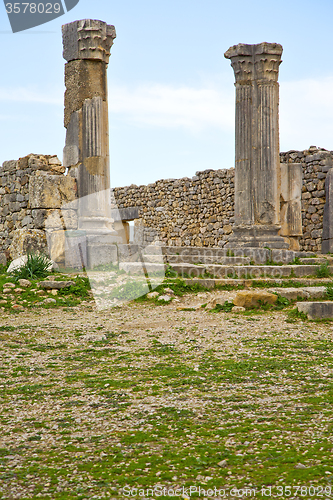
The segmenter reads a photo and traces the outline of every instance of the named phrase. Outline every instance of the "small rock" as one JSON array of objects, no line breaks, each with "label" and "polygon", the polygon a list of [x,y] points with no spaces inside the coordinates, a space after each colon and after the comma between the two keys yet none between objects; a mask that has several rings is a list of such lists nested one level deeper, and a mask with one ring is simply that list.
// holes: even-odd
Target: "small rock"
[{"label": "small rock", "polygon": [[236,312],[237,313],[246,311],[245,307],[238,306],[234,306],[232,309],[232,312]]},{"label": "small rock", "polygon": [[8,303],[7,302],[6,300],[0,300],[0,304],[2,305],[3,303],[4,305]]},{"label": "small rock", "polygon": [[40,289],[41,288],[43,288],[49,290],[54,289],[58,290],[60,289],[69,287],[75,284],[75,282],[73,281],[53,281],[47,280],[49,281],[43,281],[39,282]]},{"label": "small rock", "polygon": [[173,298],[168,295],[162,295],[157,299],[160,301],[168,302],[172,300],[172,299]]},{"label": "small rock", "polygon": [[7,289],[4,288],[2,293],[4,294],[8,294],[12,292],[12,289],[7,288]]},{"label": "small rock", "polygon": [[56,302],[56,300],[52,298],[47,298],[41,302],[44,304],[55,304]]},{"label": "small rock", "polygon": [[5,288],[14,288],[17,286],[14,284],[9,282],[7,283],[6,283],[2,286]]},{"label": "small rock", "polygon": [[238,306],[248,308],[260,306],[259,301],[263,304],[274,304],[277,300],[277,295],[263,291],[254,291],[250,290],[248,291],[239,291],[233,301],[235,306]]},{"label": "small rock", "polygon": [[16,304],[14,304],[13,306],[12,304],[12,309],[21,311],[24,310],[24,307],[20,305]]},{"label": "small rock", "polygon": [[174,291],[170,288],[166,288],[165,287],[164,292],[168,294],[174,295]]},{"label": "small rock", "polygon": [[222,468],[223,468],[227,466],[227,460],[224,460],[220,461],[217,465]]},{"label": "small rock", "polygon": [[304,464],[300,463],[299,463],[295,465],[295,468],[298,469],[306,469],[306,466]]},{"label": "small rock", "polygon": [[155,291],[156,292],[151,292],[147,294],[147,298],[152,299],[159,296],[159,293]]},{"label": "small rock", "polygon": [[40,295],[44,295],[45,291],[44,293],[44,290],[39,290],[35,292],[36,294]]},{"label": "small rock", "polygon": [[25,291],[21,288],[15,288],[14,291],[16,293],[21,293]]},{"label": "small rock", "polygon": [[58,290],[54,289],[52,289],[51,292],[52,295],[57,295],[58,294]]},{"label": "small rock", "polygon": [[26,288],[27,287],[31,286],[31,282],[29,280],[25,279],[19,279],[18,282],[20,287]]}]

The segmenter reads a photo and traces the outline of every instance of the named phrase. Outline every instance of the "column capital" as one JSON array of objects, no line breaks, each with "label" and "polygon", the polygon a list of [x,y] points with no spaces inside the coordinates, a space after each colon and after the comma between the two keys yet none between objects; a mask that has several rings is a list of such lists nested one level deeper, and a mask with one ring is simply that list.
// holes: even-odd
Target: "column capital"
[{"label": "column capital", "polygon": [[263,43],[251,45],[247,44],[240,44],[230,47],[224,54],[225,58],[230,59],[234,70],[236,83],[243,84],[250,84],[255,80],[265,82],[277,82],[278,78],[279,66],[282,62],[281,57],[283,49],[280,44],[263,42]]},{"label": "column capital", "polygon": [[93,60],[99,60],[108,63],[110,55],[110,50],[116,35],[115,27],[99,20],[86,19],[73,22],[62,26],[63,44],[63,58],[69,62],[75,60],[80,60],[84,59]]}]

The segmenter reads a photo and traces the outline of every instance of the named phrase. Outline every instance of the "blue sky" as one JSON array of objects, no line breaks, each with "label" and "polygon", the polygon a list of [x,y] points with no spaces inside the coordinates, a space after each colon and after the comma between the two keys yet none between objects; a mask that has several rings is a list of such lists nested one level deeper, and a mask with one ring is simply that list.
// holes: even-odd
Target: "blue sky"
[{"label": "blue sky", "polygon": [[234,77],[230,62],[222,56],[230,46],[239,43],[279,42],[284,46],[283,62],[280,68],[280,150],[305,149],[313,144],[333,151],[333,88],[332,35],[333,2],[321,0],[315,2],[294,0],[274,2],[261,1],[187,0],[120,0],[81,0],[73,10],[61,17],[37,28],[12,35],[4,6],[0,4],[0,38],[2,47],[0,91],[0,163],[32,153],[62,155],[65,133],[63,125],[64,61],[62,57],[61,25],[78,19],[89,18],[99,19],[115,25],[117,33],[108,69],[111,171],[112,187],[132,184],[146,184],[162,178],[192,177],[197,170],[233,167],[234,160]]}]

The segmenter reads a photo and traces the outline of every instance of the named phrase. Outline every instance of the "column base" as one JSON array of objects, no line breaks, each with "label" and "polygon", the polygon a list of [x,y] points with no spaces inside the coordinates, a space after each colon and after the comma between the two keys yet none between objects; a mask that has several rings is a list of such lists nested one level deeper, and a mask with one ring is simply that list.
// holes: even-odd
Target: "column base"
[{"label": "column base", "polygon": [[233,234],[230,236],[228,244],[223,248],[264,248],[266,247],[272,249],[289,249],[289,244],[285,242],[284,238],[278,235],[278,231],[280,230],[280,226],[274,225],[233,225]]}]

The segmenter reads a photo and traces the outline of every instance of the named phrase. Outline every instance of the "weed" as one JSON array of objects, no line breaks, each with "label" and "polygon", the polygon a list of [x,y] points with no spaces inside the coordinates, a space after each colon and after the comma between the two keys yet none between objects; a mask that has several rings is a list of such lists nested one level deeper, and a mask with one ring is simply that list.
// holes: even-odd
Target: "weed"
[{"label": "weed", "polygon": [[76,277],[75,282],[75,284],[70,286],[70,287],[60,289],[57,294],[61,296],[71,295],[82,298],[86,298],[89,297],[88,291],[90,290],[90,286],[89,279],[84,277]]},{"label": "weed", "polygon": [[306,320],[308,319],[306,314],[300,311],[296,308],[294,308],[288,312],[288,318],[291,319],[300,319],[304,321],[308,321]]},{"label": "weed", "polygon": [[234,306],[233,302],[225,301],[223,305],[219,304],[214,305],[216,306],[209,312],[217,313],[222,311],[225,312],[231,312]]},{"label": "weed", "polygon": [[326,293],[327,297],[329,300],[333,300],[333,285],[331,284],[326,287]]},{"label": "weed", "polygon": [[34,254],[30,253],[27,257],[27,262],[20,267],[16,269],[11,272],[12,277],[17,281],[20,279],[40,279],[44,278],[48,275],[50,271],[51,261],[46,255],[42,254]]},{"label": "weed", "polygon": [[302,263],[299,257],[295,257],[293,261],[289,264],[294,265],[302,265]]},{"label": "weed", "polygon": [[318,278],[326,278],[330,276],[331,275],[328,264],[328,260],[324,263],[320,264],[319,268],[317,269],[316,270],[316,274]]}]

